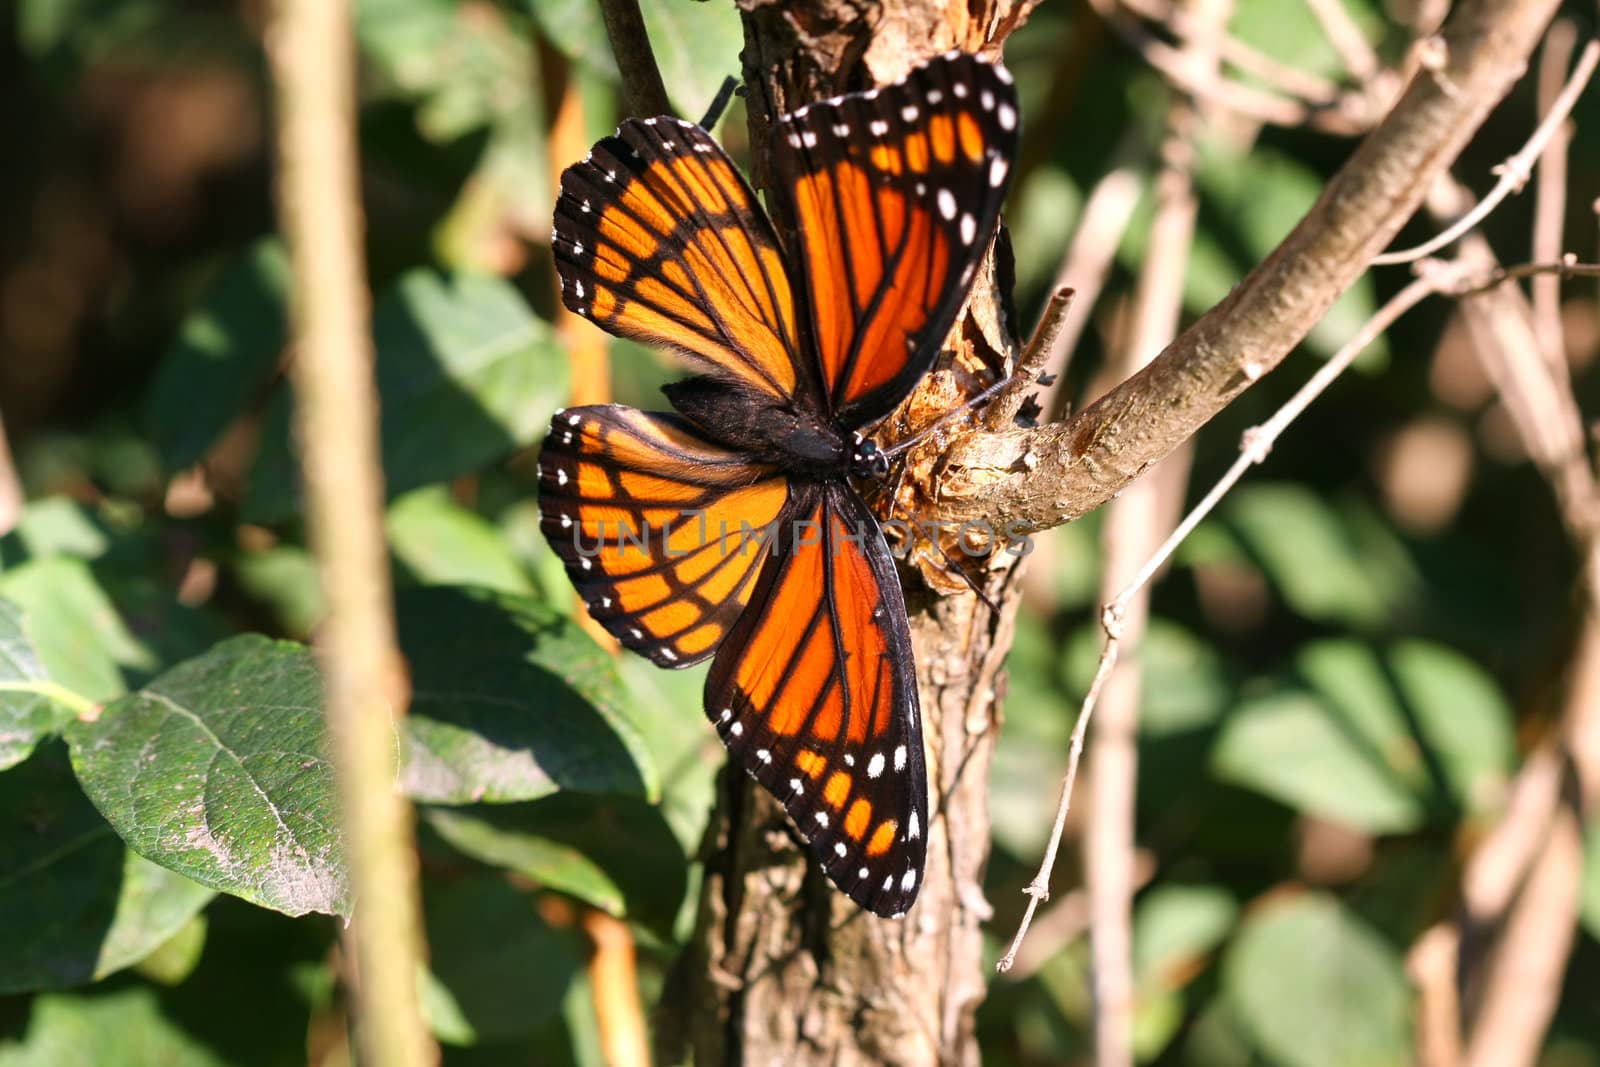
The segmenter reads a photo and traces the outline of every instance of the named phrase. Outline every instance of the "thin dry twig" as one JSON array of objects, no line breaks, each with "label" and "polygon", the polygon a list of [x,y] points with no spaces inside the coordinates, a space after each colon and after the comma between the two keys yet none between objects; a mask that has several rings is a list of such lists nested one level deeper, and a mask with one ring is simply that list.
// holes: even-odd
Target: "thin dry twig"
[{"label": "thin dry twig", "polygon": [[[1290,95],[1290,100],[1223,77],[1195,78],[1183,59],[1187,44],[1181,47],[1172,46],[1145,29],[1131,13],[1136,5],[1112,0],[1087,0],[1091,7],[1121,38],[1172,84],[1204,103],[1221,107],[1261,122],[1290,127],[1306,125],[1325,132],[1343,135],[1355,135],[1369,128],[1383,110],[1380,102],[1366,100],[1361,94],[1336,92],[1331,98],[1321,98],[1309,91],[1322,86],[1307,86],[1304,75],[1285,77],[1282,68],[1242,45],[1225,38],[1216,47],[1227,52],[1224,57]],[[1193,36],[1174,15],[1159,20],[1171,24],[1185,40]]]},{"label": "thin dry twig", "polygon": [[1065,324],[1074,300],[1074,289],[1062,287],[1055,290],[1042,313],[1033,333],[1017,360],[1017,365],[1010,379],[993,400],[985,412],[985,422],[991,429],[1009,425],[1016,417],[1030,391],[1046,385],[1039,380]]},{"label": "thin dry twig", "polygon": [[1129,132],[1114,154],[1112,167],[1096,183],[1085,204],[1078,225],[1054,281],[1056,290],[1071,288],[1076,295],[1047,354],[1045,368],[1055,379],[1040,398],[1045,422],[1059,421],[1071,400],[1067,382],[1069,362],[1107,279],[1119,246],[1144,189],[1141,140],[1136,132]]},{"label": "thin dry twig", "polygon": [[355,133],[354,52],[348,3],[337,0],[280,0],[272,23],[269,49],[277,84],[281,175],[280,215],[294,267],[294,331],[297,354],[292,367],[311,541],[329,614],[318,636],[330,731],[342,805],[341,820],[355,905],[349,936],[354,945],[357,1032],[366,1063],[418,1067],[437,1061],[437,1050],[419,1014],[416,979],[423,957],[411,808],[394,782],[394,716],[404,712],[403,675],[395,635],[382,514],[384,496],[362,248]]},{"label": "thin dry twig", "polygon": [[601,14],[622,81],[625,104],[629,115],[641,117],[673,114],[660,71],[650,45],[638,0],[600,0]]},{"label": "thin dry twig", "polygon": [[1400,316],[1438,289],[1438,279],[1418,278],[1386,305],[1267,422],[1245,433],[1240,457],[1106,606],[1101,621],[1108,637],[1095,675],[1080,708],[1070,742],[1067,769],[1050,838],[1041,867],[1025,891],[1031,900],[1009,949],[996,966],[1003,972],[1010,968],[1025,937],[1038,902],[1048,898],[1048,884],[1071,803],[1087,728],[1107,681],[1117,663],[1130,609],[1139,593],[1166,562],[1178,546],[1242,476],[1249,467],[1264,460],[1276,438],[1354,359]]},{"label": "thin dry twig", "polygon": [[1378,73],[1381,65],[1377,55],[1365,35],[1350,16],[1340,0],[1305,0],[1329,41],[1338,52],[1347,71],[1359,81],[1367,81]]},{"label": "thin dry twig", "polygon": [[1419,260],[1452,243],[1481,223],[1504,199],[1523,188],[1532,174],[1533,166],[1550,140],[1559,130],[1600,63],[1600,40],[1592,40],[1584,49],[1568,81],[1551,108],[1522,149],[1495,169],[1499,177],[1495,187],[1470,211],[1445,230],[1414,248],[1381,254],[1371,260],[1372,265],[1393,265]]},{"label": "thin dry twig", "polygon": [[[1572,136],[1571,122],[1562,122],[1541,155],[1538,162],[1531,258],[1536,262],[1561,259],[1565,223],[1568,149]],[[1535,332],[1539,339],[1541,353],[1556,371],[1565,375],[1565,357],[1560,309],[1561,278],[1547,275],[1535,278],[1531,285]],[[1563,74],[1569,67],[1578,32],[1571,19],[1557,20],[1547,35],[1539,66],[1538,91],[1541,114],[1555,107],[1561,88]]]}]

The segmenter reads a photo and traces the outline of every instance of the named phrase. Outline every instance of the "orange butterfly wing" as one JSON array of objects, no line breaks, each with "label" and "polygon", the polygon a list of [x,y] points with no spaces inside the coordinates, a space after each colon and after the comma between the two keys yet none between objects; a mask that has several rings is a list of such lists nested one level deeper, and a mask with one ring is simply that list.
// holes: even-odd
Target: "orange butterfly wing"
[{"label": "orange butterfly wing", "polygon": [[1018,102],[1009,72],[968,55],[953,53],[913,71],[903,82],[803,107],[777,124],[773,144],[774,167],[785,195],[776,198],[783,221],[796,238],[809,318],[829,407],[845,424],[860,427],[891,411],[931,366],[968,292],[977,265],[995,231],[1018,136]]},{"label": "orange butterfly wing", "polygon": [[732,628],[750,596],[776,522],[786,510],[791,490],[781,473],[707,441],[689,423],[674,416],[647,414],[619,404],[567,409],[556,414],[539,459],[541,527],[590,612],[624,646],[644,654],[661,666],[681,667],[709,658]]},{"label": "orange butterfly wing", "polygon": [[903,914],[917,898],[924,866],[927,795],[918,695],[906,612],[893,562],[876,522],[855,491],[842,483],[798,484],[791,507],[780,525],[775,555],[762,572],[745,611],[715,658],[706,686],[706,710],[733,755],[784,804],[829,877],[859,904],[885,917]]},{"label": "orange butterfly wing", "polygon": [[785,403],[799,391],[814,392],[796,355],[800,350],[794,295],[772,226],[738,169],[706,131],[681,120],[664,117],[625,121],[614,136],[599,141],[586,159],[564,171],[554,219],[553,244],[565,306],[612,333],[676,349],[698,369]]}]

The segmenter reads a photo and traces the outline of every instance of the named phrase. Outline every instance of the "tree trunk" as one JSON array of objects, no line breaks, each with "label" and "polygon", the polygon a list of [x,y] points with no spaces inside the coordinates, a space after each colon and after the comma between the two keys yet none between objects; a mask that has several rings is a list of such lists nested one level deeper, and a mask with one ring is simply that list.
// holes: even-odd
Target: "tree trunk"
[{"label": "tree trunk", "polygon": [[[906,593],[924,716],[931,810],[927,863],[919,899],[905,919],[883,920],[856,907],[815,868],[778,803],[736,768],[725,771],[703,855],[706,867],[695,934],[664,997],[658,1028],[661,1062],[781,1064],[976,1064],[974,1013],[986,990],[980,925],[991,913],[980,889],[989,846],[987,780],[997,719],[996,676],[1010,643],[1018,569],[1006,555],[989,574],[990,597],[1003,608],[999,618],[969,592],[947,598],[933,593],[914,575],[906,576]],[[926,59],[954,48],[991,56],[1022,13],[1012,0],[882,0],[867,11],[846,0],[742,1],[746,34],[744,61],[753,145],[764,146],[770,118],[825,96],[893,81]],[[973,392],[994,379],[1017,349],[1015,324],[1007,322],[990,255],[952,336],[953,360],[940,362],[942,385]],[[757,146],[754,165],[756,184],[766,184],[766,159]],[[936,489],[923,488],[932,498],[918,517],[937,517]],[[911,471],[924,487],[936,484],[936,471]]]}]

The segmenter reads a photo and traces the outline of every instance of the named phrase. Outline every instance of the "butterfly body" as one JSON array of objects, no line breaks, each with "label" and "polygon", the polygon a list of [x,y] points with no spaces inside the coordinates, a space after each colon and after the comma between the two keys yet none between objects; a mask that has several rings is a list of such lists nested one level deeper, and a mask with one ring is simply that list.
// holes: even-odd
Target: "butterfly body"
[{"label": "butterfly body", "polygon": [[828,877],[862,906],[884,916],[904,914],[920,888],[926,851],[928,792],[910,629],[895,567],[879,526],[850,479],[885,477],[889,460],[863,432],[903,400],[936,358],[996,225],[1016,140],[1016,95],[1004,68],[952,52],[885,88],[819,102],[780,119],[773,129],[775,227],[741,175],[705,130],[671,118],[630,120],[563,175],[553,240],[565,305],[612,332],[676,349],[700,374],[665,387],[672,415],[604,404],[558,412],[540,456],[541,526],[589,611],[623,645],[668,668],[711,660],[704,708],[734,758],[781,801]]}]

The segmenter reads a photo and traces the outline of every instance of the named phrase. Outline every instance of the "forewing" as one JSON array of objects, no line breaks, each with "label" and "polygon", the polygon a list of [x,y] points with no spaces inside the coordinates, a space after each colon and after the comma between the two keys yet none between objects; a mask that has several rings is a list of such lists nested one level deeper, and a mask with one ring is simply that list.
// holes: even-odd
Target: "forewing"
[{"label": "forewing", "polygon": [[776,124],[773,157],[781,195],[776,200],[782,220],[796,238],[806,304],[830,409],[847,425],[862,426],[892,409],[929,369],[970,288],[974,271],[996,228],[1017,144],[1019,111],[1011,77],[1003,67],[952,52],[913,71],[905,80],[871,92],[850,94],[799,109]]},{"label": "forewing", "polygon": [[707,441],[684,420],[616,405],[571,408],[556,414],[539,459],[541,527],[592,616],[625,646],[666,667],[682,667],[708,658],[724,640],[750,598],[776,522],[789,500],[788,481],[781,473]]},{"label": "forewing", "polygon": [[776,553],[764,569],[745,612],[716,657],[706,683],[706,709],[734,757],[784,804],[824,871],[852,899],[880,916],[902,915],[917,897],[924,869],[927,797],[918,696],[905,608],[892,560],[876,523],[853,489],[842,483],[799,486],[780,525]]},{"label": "forewing", "polygon": [[772,226],[736,167],[706,131],[690,123],[666,117],[625,121],[616,134],[597,143],[588,157],[564,171],[554,218],[553,246],[565,306],[615,334],[676,349],[698,368],[785,402],[801,387],[798,340],[795,300]]}]

